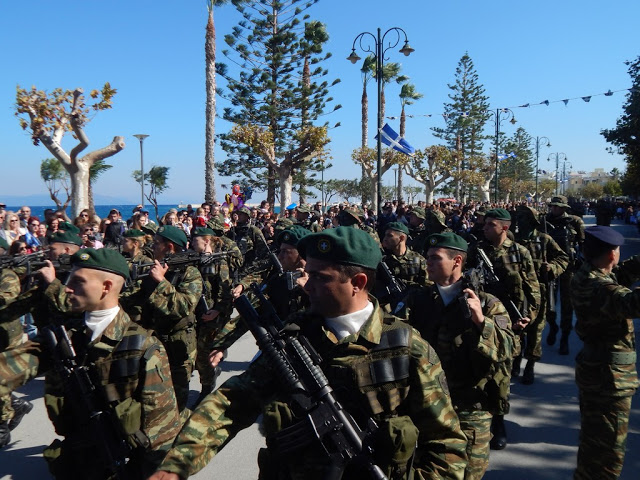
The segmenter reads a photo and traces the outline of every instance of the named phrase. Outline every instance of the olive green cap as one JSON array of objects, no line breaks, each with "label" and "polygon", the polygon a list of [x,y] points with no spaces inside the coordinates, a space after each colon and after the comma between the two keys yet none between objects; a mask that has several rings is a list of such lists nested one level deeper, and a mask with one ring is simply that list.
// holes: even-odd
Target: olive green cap
[{"label": "olive green cap", "polygon": [[250,217],[251,213],[248,207],[244,206],[238,209],[234,209],[234,212],[237,212],[238,214],[243,213]]},{"label": "olive green cap", "polygon": [[158,226],[154,223],[148,223],[147,225],[141,226],[141,230],[146,234],[149,235],[153,235],[156,233]]},{"label": "olive green cap", "polygon": [[430,215],[432,219],[433,218],[439,223],[443,226],[447,226],[446,225],[445,215],[440,211],[438,210],[429,210],[427,215]]},{"label": "olive green cap", "polygon": [[76,234],[80,233],[80,229],[71,223],[66,221],[59,221],[58,225],[58,229],[66,232],[70,232]]},{"label": "olive green cap", "polygon": [[216,234],[214,230],[210,228],[204,227],[197,227],[192,233],[192,237],[203,236],[216,236]]},{"label": "olive green cap", "polygon": [[123,237],[128,238],[136,238],[143,237],[147,234],[141,230],[137,229],[130,229],[125,232],[124,231]]},{"label": "olive green cap", "polygon": [[160,236],[185,249],[187,245],[187,237],[183,229],[170,225],[166,225],[161,227],[156,231],[156,235]]},{"label": "olive green cap", "polygon": [[385,225],[385,231],[390,229],[396,231],[400,232],[406,235],[409,235],[409,231],[407,226],[401,222],[391,222]]},{"label": "olive green cap", "polygon": [[71,262],[74,267],[79,268],[89,268],[112,273],[122,276],[125,280],[129,280],[129,267],[124,257],[116,250],[105,248],[98,249],[90,248],[80,250],[71,256]]},{"label": "olive green cap", "polygon": [[509,212],[505,209],[503,208],[497,208],[489,210],[485,213],[485,218],[494,218],[500,220],[507,221],[511,221],[511,216]]},{"label": "olive green cap", "polygon": [[277,236],[277,244],[280,245],[284,243],[292,246],[297,247],[297,246],[301,239],[311,234],[310,231],[302,227],[295,225],[288,227]]},{"label": "olive green cap", "polygon": [[207,227],[208,227],[215,232],[219,232],[220,234],[225,231],[224,230],[224,223],[222,219],[218,216],[212,216],[207,223]]},{"label": "olive green cap", "polygon": [[552,197],[551,202],[548,204],[551,206],[556,206],[566,208],[570,208],[567,197],[562,195],[560,195]]},{"label": "olive green cap", "polygon": [[432,234],[427,239],[427,244],[429,248],[443,248],[468,252],[468,243],[460,236],[452,232],[443,232],[445,233]]},{"label": "olive green cap", "polygon": [[57,231],[50,237],[49,243],[64,243],[78,245],[78,246],[82,245],[82,241],[80,237],[75,233],[68,231]]},{"label": "olive green cap", "polygon": [[338,264],[359,266],[372,269],[376,269],[382,258],[380,247],[368,233],[359,229],[344,227],[338,227],[306,236],[299,242],[297,248],[303,258],[311,257],[332,263]]},{"label": "olive green cap", "polygon": [[6,250],[9,250],[9,245],[7,241],[4,238],[0,237],[0,248],[2,248]]},{"label": "olive green cap", "polygon": [[425,209],[422,207],[413,207],[410,213],[423,220],[427,219],[426,218],[426,216]]},{"label": "olive green cap", "polygon": [[355,224],[359,224],[361,221],[361,215],[363,215],[358,209],[354,208],[345,208],[338,213],[338,220],[341,226],[350,226]]}]

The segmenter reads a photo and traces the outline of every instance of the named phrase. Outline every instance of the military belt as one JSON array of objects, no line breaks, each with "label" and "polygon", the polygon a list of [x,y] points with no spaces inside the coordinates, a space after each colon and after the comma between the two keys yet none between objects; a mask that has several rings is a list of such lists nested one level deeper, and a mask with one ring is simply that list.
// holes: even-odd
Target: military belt
[{"label": "military belt", "polygon": [[615,365],[624,365],[635,364],[637,359],[637,354],[633,351],[627,352],[607,351],[597,347],[586,344],[585,345],[581,353],[582,359],[586,361],[603,362]]}]

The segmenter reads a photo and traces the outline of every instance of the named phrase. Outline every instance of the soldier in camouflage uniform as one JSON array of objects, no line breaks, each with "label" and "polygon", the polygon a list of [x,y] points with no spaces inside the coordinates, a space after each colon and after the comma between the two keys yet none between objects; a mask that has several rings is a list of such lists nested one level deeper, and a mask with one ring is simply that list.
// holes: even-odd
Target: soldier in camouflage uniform
[{"label": "soldier in camouflage uniform", "polygon": [[576,358],[576,382],[579,388],[581,420],[580,442],[576,469],[573,478],[577,480],[597,479],[602,480],[617,479],[622,471],[632,397],[638,389],[638,379],[636,365],[636,348],[633,319],[640,316],[640,289],[631,290],[627,287],[640,279],[640,258],[635,256],[622,263],[614,275],[612,271],[618,263],[624,238],[610,227],[596,226],[585,229],[584,253],[585,261],[575,274],[571,284],[571,298],[576,314],[576,332],[585,345]]},{"label": "soldier in camouflage uniform", "polygon": [[[341,405],[362,426],[372,417],[380,426],[372,443],[377,446],[373,459],[391,480],[403,478],[462,479],[466,465],[466,441],[450,399],[444,373],[436,353],[414,330],[394,317],[386,316],[368,290],[381,257],[378,245],[365,233],[356,229],[340,227],[307,236],[298,246],[307,262],[305,269],[309,275],[305,288],[310,297],[311,309],[290,317],[323,359],[321,365]],[[289,408],[290,399],[281,388],[265,355],[260,355],[242,375],[230,379],[203,401],[184,426],[173,447],[151,480],[175,480],[188,477],[203,468],[228,440],[242,429],[250,425],[264,412],[263,428],[268,438],[299,420]],[[284,457],[278,456],[271,441],[267,441],[267,447],[259,453],[260,479],[326,479],[332,464],[318,442],[303,443],[295,453]],[[366,477],[361,467],[349,464],[341,477],[346,480]],[[373,379],[373,354],[378,353],[376,361],[390,369],[383,378]],[[402,368],[396,372],[390,364],[392,354]],[[402,338],[390,347],[391,337]]]},{"label": "soldier in camouflage uniform", "polygon": [[[84,322],[69,333],[80,363],[89,368],[89,375],[96,389],[98,408],[114,417],[122,434],[122,439],[131,449],[127,455],[129,460],[124,467],[128,478],[144,478],[156,469],[180,429],[180,420],[166,353],[161,343],[146,330],[131,321],[118,304],[119,293],[129,273],[128,265],[122,256],[114,250],[88,248],[77,252],[72,258],[74,269],[68,282],[64,298],[51,298],[52,302],[69,302],[74,312],[84,312]],[[75,393],[68,390],[56,370],[47,372],[45,402],[56,431],[64,440],[56,439],[43,453],[55,478],[75,478],[79,475],[84,478],[99,479],[115,478],[102,462],[101,444],[90,424],[91,419],[82,417],[81,412],[73,407],[84,400],[72,397]],[[51,278],[55,275],[52,267],[45,267],[42,274]]]},{"label": "soldier in camouflage uniform", "polygon": [[[584,240],[584,232],[585,226],[583,220],[576,216],[568,214],[566,210],[570,209],[566,197],[561,195],[552,198],[549,212],[545,217],[548,228],[547,232],[569,256],[570,262],[568,267],[558,280],[557,286],[559,291],[561,311],[560,328],[562,334],[559,349],[561,355],[569,354],[568,340],[572,327],[573,310],[570,299],[570,286],[573,275],[579,265],[580,246]],[[548,312],[547,317],[550,329],[547,339],[547,345],[555,345],[558,328],[555,312]]]},{"label": "soldier in camouflage uniform", "polygon": [[[26,382],[30,378],[22,378],[17,382],[12,380],[14,376],[9,370],[8,362],[15,352],[25,346],[25,337],[22,325],[18,316],[9,314],[6,307],[16,300],[21,291],[20,279],[14,271],[8,268],[0,270],[0,415],[0,449],[11,442],[10,432],[18,426],[24,416],[34,408],[31,403],[12,394],[14,389]],[[9,246],[5,240],[0,237],[0,255],[4,255]],[[32,372],[31,378],[36,373]]]},{"label": "soldier in camouflage uniform", "polygon": [[538,212],[533,208],[526,206],[520,206],[517,211],[517,232],[515,236],[517,243],[526,247],[532,257],[539,282],[541,303],[536,318],[522,333],[520,337],[525,346],[523,354],[527,361],[522,378],[522,383],[528,385],[533,383],[535,376],[534,369],[535,363],[541,359],[542,353],[542,333],[544,329],[549,295],[555,295],[555,291],[549,293],[548,288],[549,283],[558,278],[565,270],[569,263],[569,257],[549,235],[539,230],[541,225]]},{"label": "soldier in camouflage uniform", "polygon": [[469,480],[482,479],[489,463],[490,430],[492,414],[499,411],[501,401],[508,396],[509,381],[500,376],[499,364],[509,361],[512,357],[516,346],[515,337],[507,311],[497,298],[481,291],[475,292],[462,276],[467,254],[467,243],[459,236],[451,232],[432,235],[428,241],[430,247],[427,253],[428,276],[435,284],[412,292],[406,301],[408,312],[408,321],[437,352],[445,372],[451,393],[452,401],[467,439],[468,464],[464,479]]},{"label": "soldier in camouflage uniform", "polygon": [[362,230],[368,233],[380,246],[380,240],[378,234],[375,229],[363,223],[364,217],[364,212],[356,207],[346,207],[339,212],[335,219],[337,222],[337,226],[349,227]]},{"label": "soldier in camouflage uniform", "polygon": [[[512,329],[518,333],[536,318],[540,302],[540,291],[534,264],[530,254],[526,248],[509,239],[507,235],[511,224],[511,216],[505,209],[497,208],[486,212],[484,224],[484,240],[478,243],[476,249],[470,253],[470,265],[475,266],[479,263],[476,250],[482,249],[494,267],[495,273],[500,281],[499,284],[485,285],[485,291],[499,298],[509,313],[512,323]],[[508,402],[503,412],[498,412],[494,415],[492,425],[492,432],[494,436],[491,441],[491,449],[504,449],[507,444],[507,436],[504,424],[504,414],[508,413]],[[519,365],[513,364],[513,372],[517,376],[519,372]],[[519,354],[519,344],[515,353]]]},{"label": "soldier in camouflage uniform", "polygon": [[312,210],[310,206],[306,205],[301,205],[296,208],[295,214],[296,220],[296,224],[308,230],[313,233],[320,232],[322,228],[317,221],[313,221]]},{"label": "soldier in camouflage uniform", "polygon": [[428,249],[427,238],[433,234],[453,231],[446,226],[444,214],[437,210],[425,210],[421,207],[414,207],[411,212],[409,219],[411,229],[410,232],[412,239],[408,244],[411,250],[424,256]]},{"label": "soldier in camouflage uniform", "polygon": [[122,252],[128,263],[130,268],[130,274],[132,285],[127,291],[123,292],[123,299],[121,304],[132,321],[137,322],[141,322],[142,305],[136,305],[130,304],[126,301],[126,297],[139,289],[142,279],[135,279],[135,265],[145,265],[153,264],[153,259],[148,256],[144,253],[145,241],[147,235],[142,231],[137,229],[128,229],[122,236]]},{"label": "soldier in camouflage uniform", "polygon": [[141,321],[142,326],[154,330],[156,336],[160,338],[168,354],[173,383],[180,411],[186,407],[189,391],[189,382],[195,364],[196,352],[195,311],[203,290],[202,277],[196,266],[188,266],[183,270],[169,270],[169,266],[159,263],[168,255],[182,251],[187,245],[186,233],[180,228],[168,225],[159,228],[156,233],[153,244],[155,264],[141,283],[140,288],[127,297],[127,303],[142,306]]},{"label": "soldier in camouflage uniform", "polygon": [[[201,387],[201,393],[197,400],[197,404],[214,389],[217,377],[220,373],[220,369],[212,366],[209,361],[209,356],[213,349],[213,341],[217,331],[229,321],[233,310],[232,283],[228,263],[224,260],[218,260],[214,264],[201,267],[200,272],[203,279],[203,298],[196,309],[197,327],[197,345],[196,368],[199,372]],[[193,231],[191,245],[193,250],[202,254],[216,253],[223,251],[223,241],[215,235],[214,231],[208,228],[198,227]]]},{"label": "soldier in camouflage uniform", "polygon": [[244,257],[237,244],[224,234],[224,221],[218,216],[214,216],[208,221],[206,226],[214,232],[216,237],[222,241],[222,251],[228,252],[227,263],[230,269],[230,274],[232,275],[241,268],[244,262]]}]

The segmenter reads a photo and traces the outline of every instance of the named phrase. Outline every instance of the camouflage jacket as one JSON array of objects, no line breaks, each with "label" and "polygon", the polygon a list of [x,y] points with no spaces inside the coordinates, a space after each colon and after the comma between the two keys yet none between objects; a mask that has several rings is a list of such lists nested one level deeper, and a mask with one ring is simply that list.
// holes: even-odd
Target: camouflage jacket
[{"label": "camouflage jacket", "polygon": [[[576,358],[576,382],[581,390],[611,396],[629,396],[634,394],[638,386],[638,379],[636,367],[636,349],[633,319],[640,316],[640,289],[631,290],[619,284],[615,274],[605,272],[595,267],[588,262],[584,262],[574,275],[571,284],[571,299],[576,315],[575,331],[584,343],[583,349]],[[620,274],[636,281],[640,278],[639,270],[640,260],[637,256],[626,261],[619,269]]]},{"label": "camouflage jacket", "polygon": [[[136,280],[130,280],[130,285],[125,289],[121,293],[122,300],[121,305],[133,321],[140,322],[142,311],[142,304],[136,304],[128,301],[127,297],[141,288],[142,279],[138,279]],[[132,258],[127,258],[127,262],[129,265],[130,271],[130,275],[133,274],[134,264],[144,264],[155,263],[151,257],[147,256],[145,252],[140,252]]]},{"label": "camouflage jacket", "polygon": [[[544,283],[557,278],[565,271],[569,264],[569,257],[549,235],[534,229],[529,235],[525,236],[516,233],[516,240],[518,244],[525,246],[531,255],[539,282]],[[546,256],[546,262],[550,268],[548,271],[542,271],[542,266]]]},{"label": "camouflage jacket", "polygon": [[544,220],[550,228],[546,231],[569,256],[571,263],[575,261],[579,253],[579,249],[584,240],[585,232],[585,225],[583,220],[577,216],[568,214],[565,212],[560,216],[554,216],[550,213],[545,216]]},{"label": "camouflage jacket", "polygon": [[20,295],[21,287],[20,280],[17,274],[10,269],[6,268],[0,271],[0,353],[8,348],[15,345],[22,339],[23,329],[22,325],[19,319],[20,315],[16,315],[12,310],[11,306]]},{"label": "camouflage jacket", "polygon": [[499,370],[497,364],[511,359],[517,347],[509,316],[503,304],[494,296],[478,291],[484,317],[483,327],[476,326],[470,318],[466,318],[460,301],[465,301],[462,291],[467,286],[460,280],[460,295],[446,306],[436,284],[412,292],[406,300],[408,315],[407,320],[436,351],[440,359],[447,378],[454,407],[459,411],[469,412],[479,410],[490,411],[494,408],[487,383]]},{"label": "camouflage jacket", "polygon": [[[232,281],[230,273],[229,265],[226,260],[221,260],[210,265],[202,267],[200,270],[203,280],[203,293],[209,309],[214,309],[220,312],[220,317],[228,319],[233,311]],[[201,315],[206,312],[197,310],[196,314]]]},{"label": "camouflage jacket", "polygon": [[402,279],[406,284],[425,286],[428,280],[426,260],[423,256],[411,250],[407,249],[403,255],[397,256],[393,254],[388,254],[384,255],[383,260],[389,268],[391,272],[397,279]]},{"label": "camouflage jacket", "polygon": [[[404,389],[392,389],[397,395],[382,407],[382,411],[372,412],[371,395],[354,384],[355,368],[371,366],[368,350],[380,343],[386,319],[374,299],[375,309],[360,331],[339,341],[323,324],[323,319],[305,312],[295,315],[290,319],[299,325],[304,333],[323,359],[322,366],[331,384],[340,403],[360,423],[364,416],[372,416],[378,420],[385,418],[391,407],[395,415],[408,416],[420,433],[414,462],[415,478],[434,479],[463,479],[466,462],[466,440],[449,397],[445,376],[436,353],[414,330],[410,329],[408,352],[408,376],[403,381]],[[296,420],[287,417],[288,401],[264,355],[260,355],[245,372],[226,381],[220,388],[201,403],[186,423],[160,468],[185,478],[202,469],[230,438],[253,423],[261,412],[265,413],[264,427],[268,434],[278,429],[277,422],[267,422],[273,416],[281,418],[280,427],[284,427]],[[279,472],[287,471],[282,478],[307,479],[325,478],[328,460],[315,442],[278,464]],[[362,471],[353,472],[347,469],[343,479],[363,478]],[[376,462],[388,452],[376,451]]]},{"label": "camouflage jacket", "polygon": [[[493,265],[495,273],[500,280],[499,284],[485,285],[485,290],[500,299],[509,312],[512,320],[516,312],[512,312],[508,300],[512,300],[522,315],[527,316],[533,321],[536,317],[541,300],[539,283],[537,278],[536,271],[531,255],[525,247],[514,242],[507,238],[499,247],[495,248],[488,241],[481,241],[476,248],[482,248]],[[469,263],[471,267],[478,262],[472,249]]]},{"label": "camouflage jacket", "polygon": [[[132,437],[122,438],[136,449],[133,456],[146,474],[152,473],[171,445],[181,425],[166,352],[159,340],[144,329],[131,321],[126,313],[121,309],[99,338],[90,343],[86,343],[89,337],[84,328],[71,332],[71,339],[80,362],[89,367],[90,374],[103,408],[111,410],[122,424],[123,429],[131,430],[133,424],[128,416],[137,411],[139,429],[149,440],[148,449],[137,445]],[[94,439],[89,436],[89,419],[79,418],[70,407],[74,402],[68,397],[62,380],[56,370],[50,368],[45,377],[45,403],[57,434],[71,439],[72,444],[76,441],[82,441],[82,448],[98,448],[90,445]],[[136,348],[132,349],[121,346],[131,347],[134,343]],[[134,336],[138,336],[138,340],[132,341]],[[44,365],[45,371],[50,366]],[[128,343],[122,343],[126,338]]]},{"label": "camouflage jacket", "polygon": [[321,226],[319,225],[317,221],[313,221],[309,218],[305,220],[300,222],[296,222],[295,225],[298,225],[308,230],[313,233],[315,233],[319,232],[323,230]]},{"label": "camouflage jacket", "polygon": [[19,277],[14,271],[8,268],[0,270],[0,306],[8,305],[18,297],[21,291],[21,286]]},{"label": "camouflage jacket", "polygon": [[229,257],[227,258],[227,262],[231,273],[241,268],[243,264],[244,260],[242,253],[237,245],[234,241],[227,237],[223,236],[219,237],[216,237],[221,239],[223,243],[222,251],[226,251],[229,253]]}]

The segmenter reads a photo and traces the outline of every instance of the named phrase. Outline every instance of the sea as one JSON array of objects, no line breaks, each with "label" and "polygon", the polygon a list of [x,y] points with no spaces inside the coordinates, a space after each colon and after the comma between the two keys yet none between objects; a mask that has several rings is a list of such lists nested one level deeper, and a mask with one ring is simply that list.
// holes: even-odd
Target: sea
[{"label": "sea", "polygon": [[[131,217],[133,210],[137,205],[132,204],[130,205],[95,205],[96,214],[102,219],[108,216],[110,211],[115,208],[120,212],[123,219],[126,220]],[[55,210],[55,206],[48,205],[46,206],[34,206],[30,205],[32,216],[37,216],[40,220],[44,220],[44,210],[51,208]],[[158,205],[158,217],[160,218],[172,208],[180,210],[179,206],[175,204],[171,205]],[[150,212],[150,219],[155,221],[156,217],[154,206],[147,206],[144,208]],[[17,213],[23,205],[18,206],[7,206],[6,209]],[[71,209],[70,207],[66,210],[67,215],[71,216]]]}]

